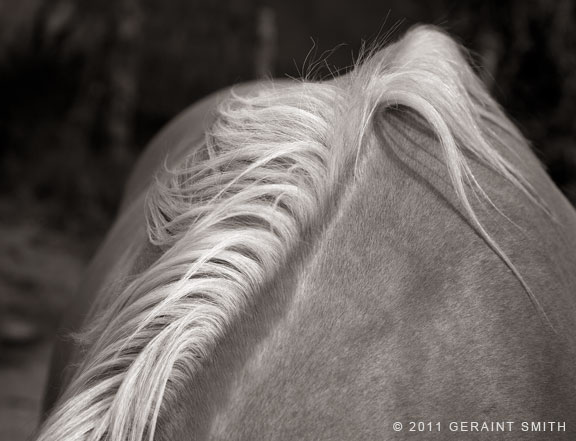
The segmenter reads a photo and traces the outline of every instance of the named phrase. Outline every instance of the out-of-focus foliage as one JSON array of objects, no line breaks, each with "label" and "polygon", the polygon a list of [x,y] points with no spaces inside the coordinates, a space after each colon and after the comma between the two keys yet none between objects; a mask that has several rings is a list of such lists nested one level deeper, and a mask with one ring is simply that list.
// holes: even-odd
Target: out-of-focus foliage
[{"label": "out-of-focus foliage", "polygon": [[186,0],[155,1],[151,0],[0,0],[0,425],[0,439],[17,441],[28,439],[39,416],[43,381],[47,371],[49,351],[57,321],[74,293],[86,262],[113,217],[127,173],[144,144],[164,122],[204,94],[233,83],[250,79],[263,70],[271,57],[270,50],[254,51],[261,47],[259,35],[270,34],[270,26],[258,26],[270,21],[253,0],[224,0],[199,2]]},{"label": "out-of-focus foliage", "polygon": [[[354,2],[333,0],[198,0],[0,0],[0,439],[26,440],[39,413],[42,384],[55,323],[72,294],[88,257],[112,219],[129,168],[145,144],[164,122],[205,94],[228,85],[269,74],[298,76],[315,72],[318,78],[348,67],[359,50],[361,40],[392,39],[419,21],[442,26],[474,51],[473,57],[485,82],[530,139],[555,180],[576,204],[576,8],[574,0],[359,0]],[[343,42],[327,59],[327,53]]]},{"label": "out-of-focus foliage", "polygon": [[[484,78],[498,99],[532,142],[536,151],[547,166],[552,177],[573,203],[576,203],[576,6],[574,0],[536,0],[530,1],[510,0],[503,2],[461,2],[455,12],[454,30],[481,55],[480,60],[485,67]],[[475,14],[471,14],[467,4],[476,5]]]},{"label": "out-of-focus foliage", "polygon": [[394,38],[415,22],[440,24],[474,51],[481,76],[531,140],[556,181],[572,200],[576,201],[576,158],[574,144],[576,101],[576,14],[573,0],[467,0],[404,0],[344,2],[321,0],[290,2],[278,0],[223,0],[216,2],[129,0],[103,2],[96,0],[4,0],[0,5],[0,142],[2,146],[0,218],[9,218],[15,204],[22,210],[56,225],[80,228],[104,226],[113,214],[128,169],[143,146],[165,121],[206,93],[234,83],[271,73],[297,76],[314,70],[310,60],[323,58],[323,52],[345,43],[316,68],[319,75],[349,67],[362,41],[387,36]]},{"label": "out-of-focus foliage", "polygon": [[95,0],[4,0],[0,5],[0,140],[2,160],[0,174],[3,202],[0,206],[0,218],[9,218],[14,206],[55,226],[70,228],[102,228],[114,212],[126,174],[144,144],[166,120],[203,95],[232,83],[254,78],[258,7],[249,0],[223,0],[216,2],[125,0],[106,2]]}]

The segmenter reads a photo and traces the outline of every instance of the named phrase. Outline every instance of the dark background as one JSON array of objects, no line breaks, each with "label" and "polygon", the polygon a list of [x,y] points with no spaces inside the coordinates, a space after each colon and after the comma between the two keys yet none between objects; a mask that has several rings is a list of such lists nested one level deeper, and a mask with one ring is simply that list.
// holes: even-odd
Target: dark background
[{"label": "dark background", "polygon": [[[185,0],[0,0],[0,416],[0,440],[21,441],[34,427],[50,344],[59,314],[71,295],[91,254],[112,221],[128,171],[150,137],[169,119],[203,95],[237,82],[267,76],[300,76],[313,71],[318,78],[351,65],[363,39],[369,41],[385,36],[395,39],[416,22],[431,23],[443,27],[471,50],[480,75],[527,137],[561,189],[576,204],[576,6],[572,0],[506,0],[494,1],[430,0],[284,1],[245,0],[197,1]],[[314,63],[330,54],[326,63]]]}]

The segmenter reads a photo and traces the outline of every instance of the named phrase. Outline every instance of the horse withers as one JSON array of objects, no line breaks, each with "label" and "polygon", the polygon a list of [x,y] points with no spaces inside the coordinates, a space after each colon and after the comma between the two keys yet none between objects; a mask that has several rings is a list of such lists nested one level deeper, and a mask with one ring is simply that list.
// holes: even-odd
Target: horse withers
[{"label": "horse withers", "polygon": [[75,337],[62,339],[56,347],[47,402],[51,409],[39,433],[38,440],[243,440],[508,439],[572,439],[576,431],[576,213],[545,173],[524,140],[476,78],[455,41],[434,28],[417,27],[395,43],[369,55],[348,74],[328,82],[262,82],[242,86],[208,97],[177,118],[148,147],[129,181],[119,217],[96,257],[62,327]]}]

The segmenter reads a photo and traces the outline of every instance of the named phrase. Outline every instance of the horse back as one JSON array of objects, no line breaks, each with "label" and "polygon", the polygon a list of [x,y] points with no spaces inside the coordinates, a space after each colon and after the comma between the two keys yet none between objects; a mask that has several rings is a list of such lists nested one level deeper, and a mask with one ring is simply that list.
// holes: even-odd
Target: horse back
[{"label": "horse back", "polygon": [[[425,439],[459,439],[473,422],[514,422],[509,439],[541,439],[543,433],[522,431],[533,422],[560,422],[573,436],[576,413],[575,375],[576,261],[576,215],[529,150],[496,130],[506,148],[501,152],[519,165],[533,187],[547,202],[556,220],[528,199],[519,189],[477,160],[472,160],[473,173],[495,206],[477,204],[481,222],[514,262],[546,312],[549,322],[541,317],[512,271],[476,231],[459,207],[433,136],[413,118],[396,114],[388,115],[386,124],[396,140],[394,149],[381,143],[368,152],[339,212],[313,248],[274,283],[267,298],[250,317],[251,322],[270,325],[265,332],[248,323],[235,329],[236,335],[210,366],[224,386],[217,394],[214,388],[193,403],[182,397],[183,408],[201,410],[209,424],[187,424],[177,417],[166,427],[167,439],[196,431],[214,440],[283,439],[405,439],[411,422],[435,423]],[[230,360],[230,347],[247,347],[242,363]],[[571,435],[562,432],[546,434],[547,439],[568,439]],[[481,433],[482,439],[499,439],[503,433]],[[280,316],[265,305],[286,305]],[[394,432],[392,423],[404,423],[404,431]],[[196,385],[211,383],[205,378]]]},{"label": "horse back", "polygon": [[[382,56],[383,73],[368,69],[370,84],[384,87],[376,95],[391,100],[375,111],[380,131],[358,153],[341,138],[338,124],[360,132],[364,106],[336,121],[313,114],[307,124],[293,125],[283,112],[296,110],[280,104],[280,113],[267,113],[274,130],[264,135],[287,135],[289,148],[294,138],[277,121],[286,121],[287,128],[306,129],[326,143],[336,161],[327,160],[320,166],[353,168],[353,172],[327,174],[326,183],[332,191],[316,193],[337,200],[329,214],[323,214],[324,200],[307,208],[316,223],[305,226],[302,236],[291,241],[280,269],[268,272],[244,298],[231,294],[238,307],[219,316],[226,319],[200,351],[175,364],[156,429],[157,439],[404,439],[408,431],[393,432],[392,422],[439,422],[442,429],[428,435],[439,440],[463,436],[450,431],[450,422],[483,421],[518,423],[512,439],[528,439],[535,434],[521,432],[520,422],[576,420],[573,367],[575,359],[576,215],[525,146],[496,124],[487,128],[504,156],[515,165],[553,216],[469,149],[467,161],[485,196],[471,197],[471,203],[488,235],[480,233],[455,190],[437,139],[420,119],[389,105],[403,99],[427,112],[433,120],[440,111],[452,112],[446,118],[461,136],[459,121],[443,92],[458,81],[438,75],[429,53],[439,54],[446,41],[429,31],[418,31]],[[144,216],[146,187],[166,156],[169,167],[193,149],[206,128],[202,125],[216,101],[208,101],[183,116],[152,144],[129,182],[123,212],[93,264],[70,317],[69,330],[77,327],[87,311],[103,299],[121,292],[132,275],[142,274],[166,250],[149,245]],[[79,424],[91,424],[100,429],[111,421],[132,420],[143,434],[146,427],[136,409],[105,408],[105,422],[91,416],[92,407],[70,398],[78,409],[71,425],[59,413],[49,425],[49,430],[72,430]],[[301,115],[313,97],[327,113],[326,97],[341,96],[333,89],[309,87],[285,96]],[[110,363],[123,362],[116,357],[99,364],[103,378],[123,376],[123,368],[109,369]],[[345,98],[371,100],[371,90],[360,81]],[[300,164],[280,160],[275,166],[297,171],[319,159],[311,154]],[[442,87],[419,89],[421,96],[414,99],[409,90],[425,78]],[[202,305],[207,296],[192,291],[182,306]],[[260,103],[234,121],[257,121]],[[241,256],[257,266],[267,265],[253,250]],[[91,377],[76,386],[75,394],[92,392]],[[233,267],[218,257],[211,262],[228,275]],[[405,76],[385,71],[397,58]],[[104,329],[108,343],[113,343],[115,328],[105,329],[100,322],[94,329]],[[137,387],[130,396],[132,404],[145,398]],[[276,205],[294,216],[299,205]],[[257,132],[241,132],[240,139],[260,139]],[[130,354],[151,369],[156,367],[136,352]],[[243,229],[250,219],[240,216],[233,225]],[[438,96],[437,109],[419,105]],[[205,338],[214,323],[210,322],[195,337]],[[103,397],[112,401],[117,390],[109,387]],[[458,65],[448,52],[444,67]],[[59,351],[71,353],[74,346],[66,342]],[[301,180],[302,190],[309,192],[310,179]],[[420,47],[431,40],[430,53]],[[486,238],[490,236],[502,251],[498,251]],[[103,408],[109,404],[96,400],[93,404]]]}]

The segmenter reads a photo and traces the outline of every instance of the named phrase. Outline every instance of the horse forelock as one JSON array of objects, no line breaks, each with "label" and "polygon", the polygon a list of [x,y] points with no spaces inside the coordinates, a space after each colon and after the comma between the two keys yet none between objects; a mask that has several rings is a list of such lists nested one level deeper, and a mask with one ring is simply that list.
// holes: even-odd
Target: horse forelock
[{"label": "horse forelock", "polygon": [[[291,251],[297,247],[307,231],[321,228],[329,219],[362,151],[375,144],[374,131],[384,130],[379,121],[391,107],[404,106],[420,114],[439,139],[456,194],[474,226],[510,267],[515,267],[479,223],[467,198],[470,191],[478,190],[464,153],[475,155],[525,191],[527,197],[542,206],[542,202],[516,168],[500,154],[486,128],[490,121],[523,142],[471,71],[457,44],[441,32],[423,26],[408,33],[401,41],[371,55],[349,75],[332,83],[303,83],[277,89],[273,84],[245,97],[233,94],[219,107],[217,120],[206,134],[203,146],[177,165],[160,173],[148,196],[147,213],[149,242],[163,251],[158,259],[94,316],[85,334],[86,355],[76,374],[41,433],[40,440],[96,440],[105,439],[139,441],[153,438],[159,414],[174,394],[201,367],[227,329],[266,284],[280,272]],[[382,139],[392,144],[395,140],[385,133]]]}]

